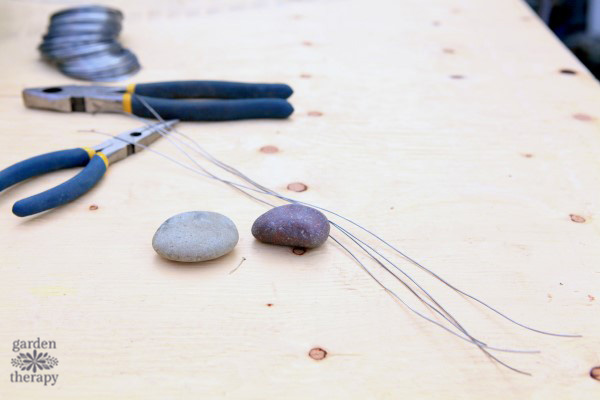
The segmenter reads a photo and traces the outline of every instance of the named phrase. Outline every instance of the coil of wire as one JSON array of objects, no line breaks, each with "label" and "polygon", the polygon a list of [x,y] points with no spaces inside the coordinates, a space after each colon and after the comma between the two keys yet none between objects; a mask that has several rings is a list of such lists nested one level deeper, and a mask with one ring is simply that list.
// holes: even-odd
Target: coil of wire
[{"label": "coil of wire", "polygon": [[118,40],[122,27],[123,14],[118,10],[102,6],[80,6],[59,11],[51,15],[47,32],[38,48],[45,60],[55,65],[63,73],[74,78],[91,81],[111,81],[118,80],[135,73],[141,68],[137,58],[132,52],[121,45]]}]

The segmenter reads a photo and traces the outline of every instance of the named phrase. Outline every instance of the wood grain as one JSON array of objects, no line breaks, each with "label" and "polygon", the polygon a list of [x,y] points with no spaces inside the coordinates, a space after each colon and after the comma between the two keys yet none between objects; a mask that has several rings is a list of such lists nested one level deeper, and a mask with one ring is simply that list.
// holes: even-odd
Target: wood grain
[{"label": "wood grain", "polygon": [[[218,183],[209,181],[145,151],[113,166],[98,187],[69,206],[23,220],[11,214],[12,203],[70,177],[74,171],[57,172],[0,193],[0,399],[155,399],[178,398],[277,399],[519,398],[592,399],[600,395],[600,383],[590,377],[590,368],[600,365],[599,287],[600,91],[596,81],[519,0],[288,1],[260,0],[150,2],[138,0],[126,2],[107,1],[125,11],[123,42],[139,56],[143,69],[132,82],[184,79],[218,79],[291,83],[296,92],[291,99],[296,111],[290,120],[217,123],[182,123],[180,128],[215,155],[267,186],[304,201],[313,202],[360,221],[461,288],[485,299],[519,320],[543,329],[584,335],[579,340],[540,336],[506,323],[493,314],[453,294],[403,261],[400,265],[414,275],[478,337],[495,346],[543,350],[539,355],[497,354],[512,365],[534,373],[531,377],[518,375],[491,362],[476,349],[422,320],[391,299],[333,242],[302,255],[256,242],[250,234],[251,223],[267,208]],[[5,1],[0,3],[0,155],[3,166],[43,152],[101,142],[104,137],[83,129],[114,133],[137,127],[140,122],[118,115],[65,114],[24,109],[20,96],[22,88],[72,82],[39,60],[36,48],[51,12],[79,1]],[[160,259],[151,249],[152,234],[167,217],[188,210],[211,210],[230,216],[238,226],[241,242],[231,254],[203,265],[185,266]],[[55,339],[59,378],[56,386],[10,382],[13,340]],[[165,139],[152,147],[185,160]],[[307,191],[293,192],[286,188],[295,181],[307,185]],[[408,293],[395,286],[409,303],[418,306]]]}]

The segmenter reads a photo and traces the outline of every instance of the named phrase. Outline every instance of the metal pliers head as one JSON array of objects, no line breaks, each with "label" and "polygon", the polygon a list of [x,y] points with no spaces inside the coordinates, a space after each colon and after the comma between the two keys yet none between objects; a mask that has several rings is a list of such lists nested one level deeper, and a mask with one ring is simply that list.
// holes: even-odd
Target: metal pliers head
[{"label": "metal pliers head", "polygon": [[70,85],[66,86],[60,86],[37,88],[31,88],[23,90],[22,94],[25,105],[29,108],[45,109],[66,112],[119,112],[123,110],[123,96],[126,92],[126,89],[122,87],[98,86],[87,86]]},{"label": "metal pliers head", "polygon": [[93,150],[97,153],[101,153],[105,155],[109,163],[112,164],[142,150],[158,139],[161,136],[168,133],[172,127],[180,121],[177,120],[171,120],[147,126],[141,129],[136,129],[120,134],[93,147]]}]

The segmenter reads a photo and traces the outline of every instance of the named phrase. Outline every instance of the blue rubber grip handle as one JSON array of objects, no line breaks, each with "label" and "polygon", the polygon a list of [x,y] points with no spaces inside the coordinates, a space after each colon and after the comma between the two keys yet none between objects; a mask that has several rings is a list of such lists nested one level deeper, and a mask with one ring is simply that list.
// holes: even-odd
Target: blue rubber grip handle
[{"label": "blue rubber grip handle", "polygon": [[51,152],[24,160],[13,165],[1,171],[0,172],[0,191],[29,178],[57,170],[87,165],[90,159],[87,151],[81,148],[75,148],[73,149]]},{"label": "blue rubber grip handle", "polygon": [[278,98],[285,99],[291,96],[293,92],[292,88],[285,84],[245,83],[221,81],[211,81],[194,80],[190,81],[179,81],[136,84],[134,93],[139,95],[151,97],[179,99],[180,98],[209,98],[232,99],[267,98]]},{"label": "blue rubber grip handle", "polygon": [[258,99],[216,100],[180,100],[159,98],[134,95],[132,99],[132,113],[138,116],[148,118],[156,118],[141,100],[145,102],[164,119],[177,119],[185,121],[224,121],[246,119],[269,118],[287,118],[294,110],[290,103],[283,99],[270,98]]},{"label": "blue rubber grip handle", "polygon": [[103,159],[99,156],[95,155],[81,172],[69,180],[55,187],[33,196],[21,200],[15,203],[12,210],[15,215],[22,217],[31,215],[54,208],[72,201],[89,191],[102,177],[106,171],[106,166]]}]

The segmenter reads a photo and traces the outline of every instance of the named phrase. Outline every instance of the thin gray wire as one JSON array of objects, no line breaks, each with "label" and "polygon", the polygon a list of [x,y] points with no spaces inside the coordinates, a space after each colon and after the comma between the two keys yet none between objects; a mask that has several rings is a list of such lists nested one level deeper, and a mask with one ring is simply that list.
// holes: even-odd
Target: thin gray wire
[{"label": "thin gray wire", "polygon": [[[524,328],[544,334],[559,336],[578,336],[572,335],[555,334],[531,328],[515,321],[478,299],[454,287],[439,276],[402,252],[377,235],[355,222],[333,211],[307,203],[288,198],[257,183],[238,170],[222,162],[214,157],[194,140],[173,128],[173,131],[196,146],[191,145],[180,139],[178,141],[174,136],[172,141],[171,136],[166,130],[162,135],[202,171],[201,175],[223,182],[252,198],[273,207],[273,205],[244,191],[248,190],[276,197],[287,202],[304,204],[335,215],[358,227],[391,248],[405,259],[423,269],[452,289],[477,301],[508,320]],[[442,316],[445,320],[465,334],[468,338],[464,337],[423,315],[411,307],[392,291],[383,285],[384,289],[391,294],[418,315],[439,326],[456,336],[477,346],[489,357],[508,368],[520,373],[526,373],[503,362],[487,352],[484,348],[502,351],[507,349],[500,349],[492,348],[470,335],[451,314],[440,305],[426,290],[404,271],[375,249],[342,227],[330,221],[336,228],[349,238],[375,261],[398,280],[424,304],[432,310]],[[204,158],[218,167],[236,176],[254,186],[253,188],[220,178],[207,170],[178,145],[180,143],[197,152]],[[405,282],[391,271],[372,253],[363,247],[361,243],[373,251],[409,279],[434,302],[436,306],[431,305],[420,296]],[[382,285],[366,268],[359,259],[336,239],[332,237],[334,241],[344,248],[378,284]],[[164,121],[153,108],[140,98],[145,107],[160,121]],[[167,156],[167,158],[186,168],[198,173],[199,172]],[[508,350],[514,352],[533,352],[529,351]],[[160,154],[160,153],[152,149],[148,150]]]},{"label": "thin gray wire", "polygon": [[[149,147],[145,145],[117,137],[111,134],[94,130],[81,130],[92,132],[121,140],[131,145],[139,146],[167,159],[191,171],[206,177],[220,181],[234,187],[239,190],[243,191],[244,189],[254,191],[263,194],[268,194],[253,188],[242,185],[236,182],[228,181],[208,172],[205,168],[199,166],[200,170],[194,169],[163,153]],[[464,337],[451,330],[437,322],[427,317],[410,307],[407,307],[421,317],[431,322],[458,337],[468,342],[477,346],[481,345],[491,350],[516,353],[537,353],[540,351],[534,350],[526,350],[506,349],[489,346],[485,343],[469,335],[469,338]],[[244,192],[248,196],[264,203],[272,207],[273,205],[248,193]],[[394,292],[394,297],[406,304],[404,301],[402,301]],[[386,291],[393,293],[390,289],[386,287]],[[433,309],[439,313],[433,306],[429,305]],[[413,292],[418,298],[422,300],[417,294]],[[179,150],[184,152],[181,148],[177,146]],[[197,166],[199,164],[192,159]],[[372,274],[368,274],[375,279]],[[377,259],[376,261],[380,263]]]},{"label": "thin gray wire", "polygon": [[[265,192],[273,196],[292,203],[296,203],[306,205],[334,215],[354,225],[377,239],[396,252],[408,261],[427,272],[453,290],[477,302],[509,321],[525,329],[542,334],[547,335],[561,337],[581,337],[581,335],[573,334],[565,334],[555,333],[534,328],[519,322],[510,317],[478,298],[456,287],[431,270],[415,260],[370,230],[348,218],[343,216],[336,212],[310,203],[304,202],[286,197],[257,183],[253,180],[238,170],[222,162],[214,157],[194,140],[173,128],[174,132],[184,137],[195,145],[195,149],[199,154],[223,169],[235,175]],[[144,105],[158,120],[165,122],[156,111],[143,99],[139,98]],[[132,114],[126,114],[144,122],[150,126],[151,123],[143,119]],[[188,144],[183,142],[188,147],[194,149],[193,147]]]},{"label": "thin gray wire", "polygon": [[[442,326],[436,322],[419,313],[415,311],[406,303],[402,300],[392,291],[391,291],[376,278],[364,265],[349,249],[336,239],[334,237],[330,236],[332,240],[333,240],[345,250],[361,267],[364,271],[384,289],[387,293],[391,295],[398,300],[403,304],[410,310],[414,312],[418,315],[443,328],[449,331],[448,329]],[[474,344],[488,357],[509,369],[515,372],[526,375],[531,376],[531,373],[526,372],[513,367],[507,364],[501,360],[491,354],[485,350],[484,346],[478,343],[470,341],[469,339],[465,339]]]}]

